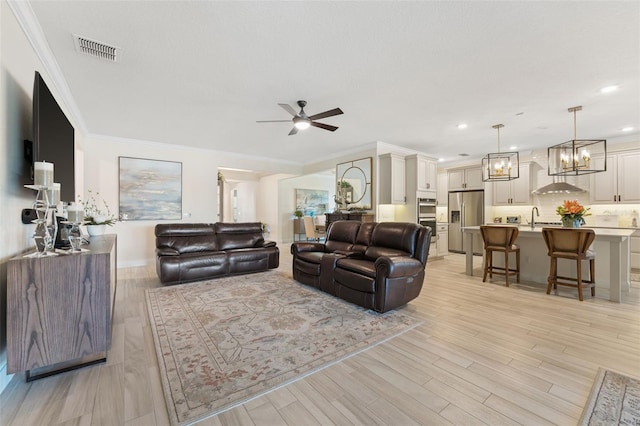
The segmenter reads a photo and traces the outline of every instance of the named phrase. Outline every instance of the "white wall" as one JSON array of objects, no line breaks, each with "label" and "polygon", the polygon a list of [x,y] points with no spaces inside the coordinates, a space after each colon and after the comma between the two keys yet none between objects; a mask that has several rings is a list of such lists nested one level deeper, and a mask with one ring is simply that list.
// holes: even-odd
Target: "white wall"
[{"label": "white wall", "polygon": [[[284,227],[279,218],[279,212],[281,207],[278,200],[279,186],[279,181],[293,177],[291,174],[274,174],[260,179],[259,184],[257,198],[257,203],[258,221],[265,223],[271,228],[269,239],[280,242],[284,241],[281,234],[288,228],[285,222]],[[281,250],[286,250],[285,248],[281,247]]]},{"label": "white wall", "polygon": [[[120,156],[182,162],[182,188],[183,222],[202,222],[212,223],[216,221],[217,203],[217,171],[220,166],[260,170],[281,169],[290,172],[299,172],[294,166],[206,150],[187,148],[183,146],[94,136],[87,136],[85,140],[85,168],[84,181],[86,190],[98,191],[110,206],[118,206],[118,190],[119,186],[118,163]],[[157,223],[177,222],[174,219],[169,221],[132,221],[120,222],[108,231],[118,233],[118,267],[152,264],[155,262],[155,243],[154,228]],[[257,209],[255,193],[260,184],[256,182],[239,183],[232,183],[248,195],[247,200],[240,208],[242,216],[238,221],[259,221],[261,212]],[[225,214],[225,221],[229,222],[234,221],[229,209]],[[229,193],[227,189],[232,185],[225,184],[225,193]],[[231,209],[231,200],[227,198],[227,204]],[[262,186],[269,186],[268,180]],[[275,188],[275,181],[270,184]]]},{"label": "white wall", "polygon": [[293,242],[293,214],[296,208],[295,189],[306,189],[327,190],[329,193],[329,202],[327,210],[329,212],[333,211],[334,207],[335,185],[335,176],[330,174],[322,173],[314,174],[280,180],[278,187],[278,206],[279,218],[278,222],[279,228],[279,241],[286,243]]}]

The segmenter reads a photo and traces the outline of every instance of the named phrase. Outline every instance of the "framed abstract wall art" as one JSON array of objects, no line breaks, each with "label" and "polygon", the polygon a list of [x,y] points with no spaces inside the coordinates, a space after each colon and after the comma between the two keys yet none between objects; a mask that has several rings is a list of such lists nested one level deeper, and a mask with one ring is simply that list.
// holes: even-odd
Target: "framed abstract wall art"
[{"label": "framed abstract wall art", "polygon": [[329,191],[325,190],[301,189],[295,189],[296,201],[296,210],[301,210],[305,216],[316,216],[324,214],[328,205],[328,201]]},{"label": "framed abstract wall art", "polygon": [[182,220],[182,163],[178,162],[145,159],[126,157],[119,157],[119,216],[123,221],[140,220]]}]

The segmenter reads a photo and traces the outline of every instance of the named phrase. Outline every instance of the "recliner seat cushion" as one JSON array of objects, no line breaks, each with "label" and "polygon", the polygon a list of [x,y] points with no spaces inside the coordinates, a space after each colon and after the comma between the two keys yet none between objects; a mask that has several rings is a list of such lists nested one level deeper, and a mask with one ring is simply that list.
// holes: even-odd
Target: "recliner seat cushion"
[{"label": "recliner seat cushion", "polygon": [[261,249],[250,248],[246,249],[238,249],[227,252],[229,265],[229,273],[233,274],[235,273],[250,272],[268,269],[269,252],[265,249]]},{"label": "recliner seat cushion", "polygon": [[168,279],[163,282],[182,281],[189,281],[205,277],[213,277],[228,274],[228,265],[226,252],[202,252],[200,253],[190,253],[179,256],[171,256],[160,258],[159,262],[167,271]]},{"label": "recliner seat cushion", "polygon": [[297,255],[298,258],[310,263],[319,265],[321,263],[324,252],[299,252]]},{"label": "recliner seat cushion", "polygon": [[337,268],[341,268],[347,270],[366,276],[375,278],[376,274],[375,263],[369,260],[361,259],[346,258],[342,258],[337,261]]}]

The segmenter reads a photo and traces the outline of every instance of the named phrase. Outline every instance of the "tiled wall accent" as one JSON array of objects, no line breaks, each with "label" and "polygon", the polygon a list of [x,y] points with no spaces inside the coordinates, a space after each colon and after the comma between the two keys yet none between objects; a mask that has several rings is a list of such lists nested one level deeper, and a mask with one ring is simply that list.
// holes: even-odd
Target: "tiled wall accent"
[{"label": "tiled wall accent", "polygon": [[528,224],[531,218],[532,207],[537,206],[541,216],[535,218],[536,221],[547,222],[556,222],[560,221],[560,217],[556,214],[556,208],[563,203],[565,199],[577,200],[586,207],[590,208],[591,216],[585,216],[586,225],[596,225],[596,215],[618,215],[618,226],[631,226],[633,216],[640,214],[640,205],[620,205],[616,204],[608,205],[590,205],[588,192],[585,194],[545,195],[532,197],[534,202],[531,206],[495,206],[487,209],[486,216],[487,221],[491,222],[494,217],[501,217],[504,224],[506,221],[506,216],[521,216],[522,220],[521,223]]}]

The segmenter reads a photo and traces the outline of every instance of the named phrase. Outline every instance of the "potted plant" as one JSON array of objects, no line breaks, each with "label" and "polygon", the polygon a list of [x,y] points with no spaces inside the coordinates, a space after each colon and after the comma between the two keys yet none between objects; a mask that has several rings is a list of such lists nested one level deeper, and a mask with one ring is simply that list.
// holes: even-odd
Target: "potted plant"
[{"label": "potted plant", "polygon": [[557,214],[561,216],[562,224],[563,227],[567,227],[578,228],[582,226],[585,222],[583,217],[591,214],[588,212],[589,208],[586,208],[580,204],[577,200],[565,200],[561,206],[558,206],[556,210]]},{"label": "potted plant", "polygon": [[304,216],[303,211],[298,209],[294,211],[294,216],[298,219],[302,218]]},{"label": "potted plant", "polygon": [[265,238],[269,238],[271,230],[271,228],[267,223],[261,222],[262,230],[264,239]]},{"label": "potted plant", "polygon": [[83,224],[85,225],[90,236],[103,235],[106,229],[106,226],[112,226],[116,221],[116,217],[111,212],[108,205],[104,199],[98,199],[99,195],[99,191],[94,193],[90,190],[88,190],[88,197],[84,205],[84,219]]}]

